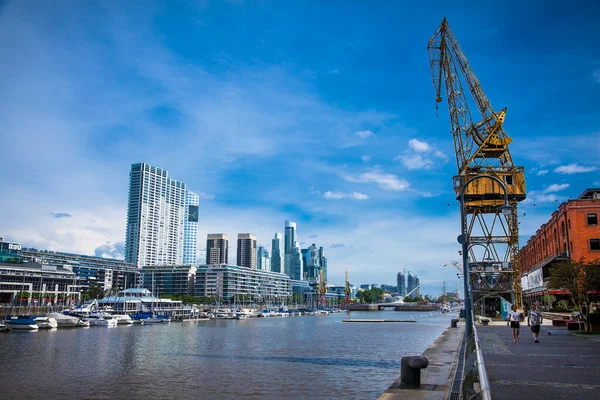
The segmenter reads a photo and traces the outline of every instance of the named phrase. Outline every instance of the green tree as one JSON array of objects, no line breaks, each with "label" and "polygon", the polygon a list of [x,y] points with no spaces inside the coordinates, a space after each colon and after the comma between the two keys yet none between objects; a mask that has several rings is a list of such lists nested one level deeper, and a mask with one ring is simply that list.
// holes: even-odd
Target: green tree
[{"label": "green tree", "polygon": [[588,321],[591,310],[591,304],[594,299],[600,292],[600,260],[596,260],[587,264],[581,260],[563,262],[558,264],[550,270],[550,278],[548,284],[549,288],[568,291],[572,301],[579,311],[585,327],[586,332],[592,329]]},{"label": "green tree", "polygon": [[88,292],[88,294],[91,299],[102,299],[104,296],[104,292],[100,286],[93,284],[89,287]]}]

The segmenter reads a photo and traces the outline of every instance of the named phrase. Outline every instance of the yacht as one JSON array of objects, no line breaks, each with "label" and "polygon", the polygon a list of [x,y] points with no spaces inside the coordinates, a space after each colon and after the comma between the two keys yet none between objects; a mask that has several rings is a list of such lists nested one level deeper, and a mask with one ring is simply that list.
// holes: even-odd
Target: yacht
[{"label": "yacht", "polygon": [[32,317],[26,316],[15,316],[10,319],[5,321],[5,325],[6,325],[8,329],[19,330],[38,330],[39,327]]},{"label": "yacht", "polygon": [[89,322],[90,326],[103,326],[112,327],[117,326],[117,319],[112,317],[113,316],[107,316],[97,313],[92,313],[94,314],[90,314],[87,318],[88,323]]},{"label": "yacht", "polygon": [[42,317],[38,317],[34,318],[35,323],[37,324],[40,329],[51,329],[56,328],[58,327],[58,323],[56,319],[51,317],[47,317],[41,316]]}]

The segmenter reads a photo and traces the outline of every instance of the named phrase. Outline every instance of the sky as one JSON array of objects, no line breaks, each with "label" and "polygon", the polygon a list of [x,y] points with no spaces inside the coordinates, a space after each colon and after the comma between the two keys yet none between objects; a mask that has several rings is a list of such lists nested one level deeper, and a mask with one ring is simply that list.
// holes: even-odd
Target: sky
[{"label": "sky", "polygon": [[440,294],[443,280],[449,289],[460,283],[449,262],[458,260],[459,209],[451,184],[457,169],[446,102],[441,103],[437,119],[426,43],[445,16],[495,110],[508,107],[504,128],[513,140],[510,148],[515,165],[524,165],[529,198],[519,205],[521,246],[563,201],[578,197],[584,189],[600,185],[600,5],[595,1],[494,2],[278,1],[151,1],[24,1],[0,1],[0,162],[0,237],[35,248],[118,257],[123,253],[129,172],[132,163],[146,162],[168,170],[171,177],[186,182],[188,189],[200,194],[199,256],[203,258],[206,233],[226,232],[233,242],[239,232],[253,232],[259,244],[269,248],[275,232],[284,232],[284,220],[295,221],[302,248],[314,243],[327,250],[329,282],[343,285],[345,267],[353,284],[395,284],[397,271],[411,271],[421,278],[422,293]]}]

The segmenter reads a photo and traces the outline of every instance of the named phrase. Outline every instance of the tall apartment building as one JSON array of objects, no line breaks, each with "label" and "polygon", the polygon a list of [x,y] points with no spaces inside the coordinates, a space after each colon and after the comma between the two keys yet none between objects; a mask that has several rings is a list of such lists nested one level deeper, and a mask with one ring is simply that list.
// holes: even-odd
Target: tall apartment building
[{"label": "tall apartment building", "polygon": [[[407,278],[407,294],[410,293],[410,297],[414,297],[419,296],[419,289],[415,289],[419,286],[419,278],[415,275],[409,272]],[[413,294],[411,292],[414,290]]]},{"label": "tall apartment building", "polygon": [[257,253],[257,249],[256,236],[250,233],[238,233],[237,250],[237,265],[243,267],[254,269],[256,269]]},{"label": "tall apartment building", "polygon": [[183,264],[188,265],[197,265],[197,243],[198,223],[199,201],[199,196],[195,193],[188,191],[187,190],[185,200],[184,234],[183,257]]},{"label": "tall apartment building", "polygon": [[125,247],[125,261],[134,264],[138,267],[154,265],[183,264],[184,229],[186,184],[168,177],[168,171],[145,163],[132,164],[130,176],[128,207]]},{"label": "tall apartment building", "polygon": [[206,255],[206,265],[228,264],[228,235],[220,233],[218,234],[207,234]]},{"label": "tall apartment building", "polygon": [[296,241],[293,248],[291,253],[289,254],[290,264],[290,278],[296,280],[303,280],[304,277],[303,272],[303,268],[302,255],[301,250],[297,241]]},{"label": "tall apartment building", "polygon": [[400,271],[397,275],[397,281],[398,293],[402,296],[404,296],[406,293],[406,286],[405,275],[401,272]]},{"label": "tall apartment building", "polygon": [[280,273],[284,272],[284,260],[283,235],[280,233],[276,233],[274,239],[272,240],[271,259],[271,271],[274,272],[280,272]]},{"label": "tall apartment building", "polygon": [[309,281],[320,281],[320,271],[323,270],[325,280],[327,280],[327,260],[324,254],[323,246],[318,248],[314,243],[310,247],[301,251],[302,255],[304,278]]},{"label": "tall apartment building", "polygon": [[[294,248],[297,240],[296,235],[296,223],[289,221],[285,221],[285,231],[284,254],[284,273],[289,276],[293,276],[291,271],[292,267],[292,260],[294,252]],[[302,277],[299,277],[298,280],[302,279]]]}]

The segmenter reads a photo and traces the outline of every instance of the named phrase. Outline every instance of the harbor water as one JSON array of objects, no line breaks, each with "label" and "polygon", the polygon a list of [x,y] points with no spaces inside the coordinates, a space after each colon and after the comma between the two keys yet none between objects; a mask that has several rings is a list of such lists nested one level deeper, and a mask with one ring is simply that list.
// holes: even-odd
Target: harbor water
[{"label": "harbor water", "polygon": [[[213,320],[165,324],[63,329],[34,332],[14,332],[0,335],[0,392],[3,398],[175,398],[321,399],[326,398],[375,399],[399,376],[401,356],[420,354],[449,326],[453,314],[382,311],[340,313],[323,316],[280,317],[233,320]],[[417,323],[343,323],[347,319],[416,319]]]}]

